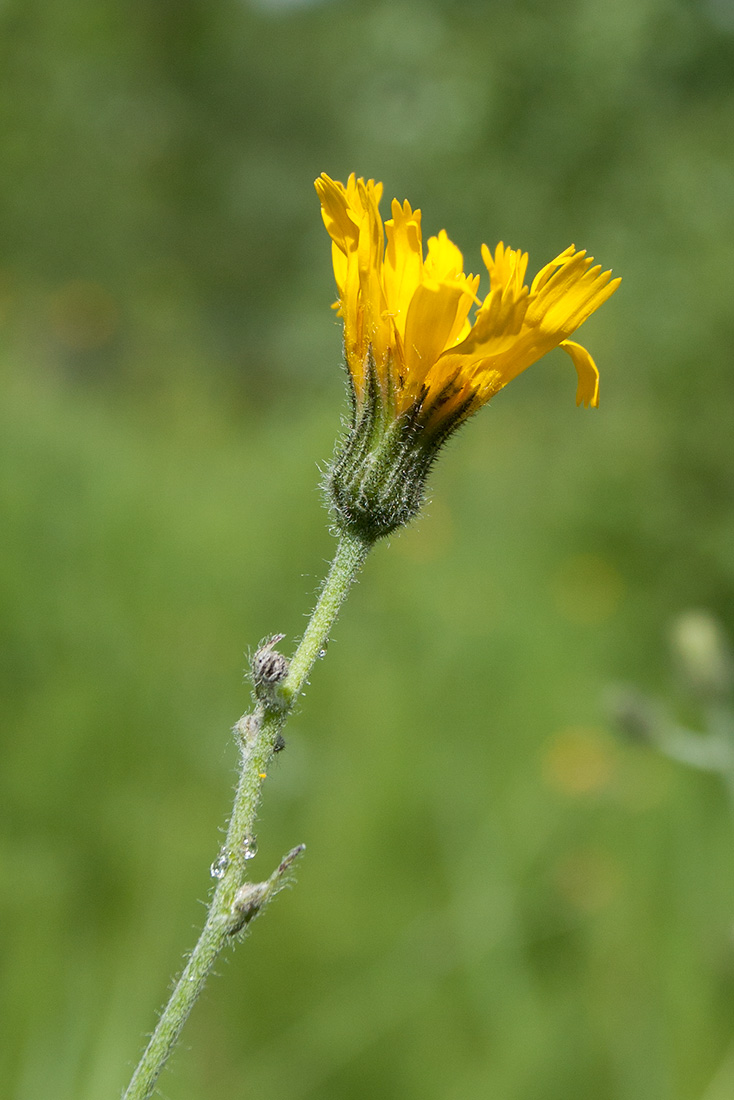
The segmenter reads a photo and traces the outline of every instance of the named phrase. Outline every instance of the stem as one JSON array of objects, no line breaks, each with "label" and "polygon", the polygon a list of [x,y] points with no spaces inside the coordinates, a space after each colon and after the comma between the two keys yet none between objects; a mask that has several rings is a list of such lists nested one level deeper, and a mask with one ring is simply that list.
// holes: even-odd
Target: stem
[{"label": "stem", "polygon": [[315,608],[283,681],[278,685],[273,699],[259,703],[253,714],[243,717],[235,727],[241,750],[241,768],[225,844],[217,862],[222,872],[212,898],[203,930],[168,1001],[122,1100],[149,1100],[159,1075],[176,1044],[185,1023],[219,954],[236,933],[242,930],[272,896],[303,845],[289,853],[266,882],[258,884],[244,884],[247,862],[252,853],[253,831],[267,766],[273,754],[277,738],[303,690],[315,661],[327,645],[329,633],[341,606],[370,548],[369,543],[346,533],[341,539]]},{"label": "stem", "polygon": [[282,695],[291,707],[304,688],[313,665],[328,643],[330,631],[345,598],[370,549],[370,545],[357,536],[345,533],[341,539],[316,605],[302,638],[291,661],[288,674],[281,688]]}]

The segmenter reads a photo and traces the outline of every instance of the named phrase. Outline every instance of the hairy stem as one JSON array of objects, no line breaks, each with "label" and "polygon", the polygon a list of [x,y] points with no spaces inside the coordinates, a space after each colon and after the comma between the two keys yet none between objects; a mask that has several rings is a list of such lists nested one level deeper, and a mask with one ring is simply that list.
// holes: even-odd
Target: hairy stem
[{"label": "hairy stem", "polygon": [[253,713],[242,718],[235,727],[241,750],[241,767],[226,840],[213,871],[220,876],[210,904],[205,925],[133,1075],[122,1100],[146,1100],[152,1095],[158,1078],[205,983],[210,970],[223,948],[267,903],[303,846],[293,849],[266,882],[252,884],[245,881],[247,862],[252,853],[253,832],[266,770],[284,726],[306,684],[313,665],[328,643],[329,633],[344,600],[368,552],[370,544],[352,535],[343,535],[313,613],[284,678],[272,686],[269,694],[263,693]]}]

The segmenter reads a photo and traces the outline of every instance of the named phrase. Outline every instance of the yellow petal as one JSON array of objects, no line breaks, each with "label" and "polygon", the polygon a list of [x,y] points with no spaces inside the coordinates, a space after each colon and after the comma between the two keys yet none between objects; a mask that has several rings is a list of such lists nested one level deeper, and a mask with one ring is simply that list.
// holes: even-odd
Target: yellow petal
[{"label": "yellow petal", "polygon": [[423,263],[420,210],[412,211],[407,200],[402,204],[393,199],[392,208],[393,217],[385,223],[387,238],[384,268],[384,282],[387,307],[400,334],[404,334],[408,307],[413,296],[422,279]]},{"label": "yellow petal", "polygon": [[425,267],[428,276],[442,281],[459,277],[463,277],[463,257],[461,251],[449,238],[445,230],[441,230],[438,235],[429,237]]},{"label": "yellow petal", "polygon": [[601,272],[600,266],[592,267],[593,261],[584,251],[571,253],[567,249],[568,255],[563,254],[547,267],[558,265],[556,270],[549,274],[547,268],[541,273],[543,277],[535,294],[532,294],[527,316],[528,325],[538,325],[547,336],[555,335],[559,342],[577,329],[617,288],[621,280],[610,280],[611,271]]},{"label": "yellow petal", "polygon": [[521,251],[505,247],[503,242],[499,242],[493,255],[486,244],[482,245],[482,256],[490,276],[491,290],[512,286],[518,292],[523,285],[528,262],[528,254]]},{"label": "yellow petal", "polygon": [[563,265],[569,258],[575,254],[576,250],[574,245],[570,245],[558,256],[553,260],[547,264],[536,274],[531,285],[531,293],[535,294],[543,287],[554,272],[556,268]]},{"label": "yellow petal", "polygon": [[598,407],[599,401],[599,372],[591,355],[584,347],[573,341],[565,340],[558,345],[570,356],[578,375],[578,384],[576,398],[577,407],[583,403],[584,407]]},{"label": "yellow petal", "polygon": [[322,217],[328,233],[337,249],[345,255],[356,247],[358,239],[358,228],[350,214],[350,207],[346,188],[340,183],[332,179],[325,172],[314,182],[321,204]]},{"label": "yellow petal", "polygon": [[[460,283],[442,283],[432,280],[425,280],[417,290],[410,303],[405,332],[405,354],[407,378],[420,386],[427,372],[444,350],[452,334],[462,327],[472,300]],[[460,314],[461,306],[465,306],[464,313]],[[457,325],[457,316],[461,317]]]}]

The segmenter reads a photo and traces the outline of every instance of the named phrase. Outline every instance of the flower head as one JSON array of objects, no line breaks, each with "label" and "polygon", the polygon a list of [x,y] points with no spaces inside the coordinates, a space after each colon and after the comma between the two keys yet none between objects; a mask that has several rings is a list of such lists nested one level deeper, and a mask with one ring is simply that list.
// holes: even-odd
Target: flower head
[{"label": "flower head", "polygon": [[[345,353],[354,402],[353,449],[371,469],[379,451],[384,474],[396,457],[394,441],[399,438],[423,471],[410,515],[419,507],[428,466],[449,434],[521,372],[558,345],[569,354],[578,375],[577,404],[598,406],[598,371],[589,351],[568,338],[616,289],[620,282],[572,245],[549,263],[526,285],[527,254],[498,244],[493,254],[485,244],[481,253],[489,273],[490,289],[483,301],[477,297],[481,277],[464,273],[463,256],[444,231],[429,239],[424,257],[421,230],[421,212],[393,199],[392,216],[384,225],[378,209],[383,185],[350,176],[346,186],[324,174],[316,182],[323,218],[332,241],[332,258],[338,293],[336,307],[343,320]],[[391,460],[383,454],[389,440]],[[365,478],[359,483],[364,496]]]}]

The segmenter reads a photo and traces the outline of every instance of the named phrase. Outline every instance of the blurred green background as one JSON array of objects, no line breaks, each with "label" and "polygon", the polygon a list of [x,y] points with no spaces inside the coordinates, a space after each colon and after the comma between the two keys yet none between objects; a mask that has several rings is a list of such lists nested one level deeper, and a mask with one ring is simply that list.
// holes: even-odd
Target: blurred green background
[{"label": "blurred green background", "polygon": [[311,183],[318,173],[370,175],[423,209],[426,232],[446,228],[476,272],[481,241],[526,247],[532,272],[573,241],[625,278],[621,290],[582,331],[603,372],[599,413],[576,410],[574,370],[559,351],[515,381],[448,447],[432,477],[432,502],[416,526],[373,553],[268,780],[252,874],[263,878],[293,843],[308,843],[295,889],[282,895],[210,983],[160,1088],[170,1100],[399,1098],[403,1100],[721,1100],[734,1094],[734,849],[729,811],[718,784],[614,738],[602,702],[609,683],[629,680],[678,704],[665,641],[671,619],[688,606],[706,607],[734,628],[732,257],[734,249],[734,5],[731,0],[398,0],[394,2],[7,0],[0,10],[0,435],[1,921],[0,1094],[13,1100],[99,1100],[120,1095],[175,971],[200,926],[234,779],[236,754],[227,730],[248,705],[244,651],[273,630],[297,639],[332,547],[316,486],[345,408],[329,248]]}]

